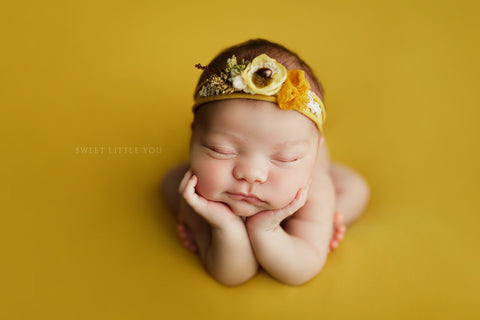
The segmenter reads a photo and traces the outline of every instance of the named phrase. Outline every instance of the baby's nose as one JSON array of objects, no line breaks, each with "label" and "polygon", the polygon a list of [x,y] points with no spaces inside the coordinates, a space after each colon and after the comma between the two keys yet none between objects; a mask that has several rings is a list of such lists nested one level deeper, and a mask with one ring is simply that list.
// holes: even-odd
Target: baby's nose
[{"label": "baby's nose", "polygon": [[268,174],[268,168],[260,163],[255,163],[253,161],[247,162],[237,164],[234,169],[233,173],[234,177],[238,180],[244,180],[249,183],[253,183],[257,182],[259,183],[263,183],[267,180]]}]

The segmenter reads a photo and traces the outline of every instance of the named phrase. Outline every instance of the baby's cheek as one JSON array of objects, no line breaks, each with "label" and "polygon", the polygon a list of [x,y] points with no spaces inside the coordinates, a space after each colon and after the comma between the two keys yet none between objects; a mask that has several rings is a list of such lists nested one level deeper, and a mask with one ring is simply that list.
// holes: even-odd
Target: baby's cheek
[{"label": "baby's cheek", "polygon": [[197,193],[210,200],[215,200],[213,199],[216,193],[217,188],[216,187],[216,181],[211,178],[211,176],[206,175],[208,176],[199,176],[198,178],[198,182],[196,188]]},{"label": "baby's cheek", "polygon": [[276,182],[271,180],[270,190],[268,200],[275,209],[282,208],[289,204],[294,198],[296,194],[295,188],[293,184],[287,183],[283,180],[279,180]]},{"label": "baby's cheek", "polygon": [[198,177],[198,182],[196,188],[197,193],[210,200],[216,200],[216,197],[223,187],[222,170],[220,166],[217,166],[208,164],[204,164],[203,166],[196,167],[192,167],[192,171]]},{"label": "baby's cheek", "polygon": [[297,174],[299,175],[285,176],[279,176],[272,180],[272,184],[271,184],[273,188],[271,194],[272,203],[274,203],[276,207],[282,208],[289,204],[295,197],[300,188],[305,187],[308,181],[308,177],[303,176],[305,175]]}]

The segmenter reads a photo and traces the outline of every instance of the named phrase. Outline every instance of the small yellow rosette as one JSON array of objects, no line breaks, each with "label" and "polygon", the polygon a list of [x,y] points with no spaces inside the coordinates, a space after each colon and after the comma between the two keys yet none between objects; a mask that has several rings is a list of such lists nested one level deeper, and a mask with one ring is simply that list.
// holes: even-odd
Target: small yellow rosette
[{"label": "small yellow rosette", "polygon": [[282,110],[295,110],[310,118],[317,126],[320,131],[322,131],[323,123],[325,120],[325,107],[322,101],[314,92],[310,90],[310,85],[306,79],[305,74],[303,70],[288,70],[287,77],[282,87],[277,96],[277,103]]},{"label": "small yellow rosette", "polygon": [[309,100],[308,92],[310,88],[310,86],[304,75],[304,71],[300,70],[289,70],[287,73],[287,77],[281,89],[278,94],[277,98],[277,102],[280,108],[286,110],[294,109],[299,110],[304,109]]}]

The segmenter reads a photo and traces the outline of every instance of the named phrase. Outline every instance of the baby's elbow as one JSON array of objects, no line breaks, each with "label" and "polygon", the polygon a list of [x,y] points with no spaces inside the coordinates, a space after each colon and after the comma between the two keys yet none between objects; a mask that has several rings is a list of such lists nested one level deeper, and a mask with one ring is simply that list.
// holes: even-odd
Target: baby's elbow
[{"label": "baby's elbow", "polygon": [[290,279],[284,279],[282,282],[290,286],[299,286],[303,285],[307,283],[311,280],[317,275],[315,274],[316,275],[307,278],[297,277]]},{"label": "baby's elbow", "polygon": [[281,281],[286,284],[292,286],[299,286],[303,285],[307,283],[313,279],[320,273],[324,266],[326,261],[326,257],[318,257],[315,262],[309,264],[308,268],[300,268],[290,273],[284,277]]},{"label": "baby's elbow", "polygon": [[256,273],[251,273],[253,274],[237,275],[212,275],[215,279],[217,281],[223,285],[230,287],[233,287],[241,285],[250,280],[255,274]]},{"label": "baby's elbow", "polygon": [[313,273],[307,273],[294,276],[283,279],[282,283],[283,282],[288,285],[293,286],[300,286],[305,284],[309,282],[313,279],[320,273],[321,269],[319,270],[318,270]]},{"label": "baby's elbow", "polygon": [[250,280],[257,272],[259,264],[255,263],[250,266],[244,266],[238,270],[233,270],[233,268],[227,270],[221,269],[217,269],[213,268],[208,270],[211,276],[218,282],[226,286],[232,287],[240,285]]}]

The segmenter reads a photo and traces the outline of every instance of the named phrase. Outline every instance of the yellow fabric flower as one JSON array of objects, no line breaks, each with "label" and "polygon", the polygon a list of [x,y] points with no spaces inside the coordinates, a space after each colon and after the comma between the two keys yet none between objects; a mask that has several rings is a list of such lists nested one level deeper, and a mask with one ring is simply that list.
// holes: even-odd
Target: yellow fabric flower
[{"label": "yellow fabric flower", "polygon": [[278,94],[277,98],[277,102],[280,108],[286,110],[294,109],[297,110],[301,110],[305,108],[309,101],[309,97],[308,93],[310,86],[304,75],[304,71],[300,70],[289,70],[287,73],[287,77],[281,89]]},{"label": "yellow fabric flower", "polygon": [[269,57],[265,54],[261,54],[254,59],[245,69],[241,75],[246,87],[243,91],[253,94],[259,94],[269,96],[275,95],[280,89],[287,76],[287,71],[284,66],[276,62],[276,60]]}]

